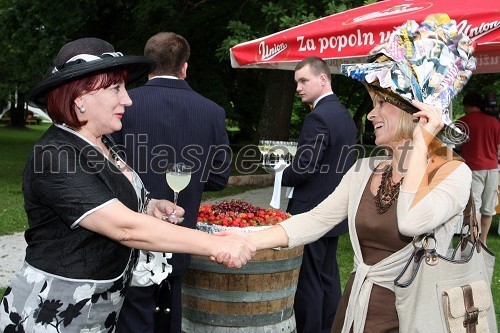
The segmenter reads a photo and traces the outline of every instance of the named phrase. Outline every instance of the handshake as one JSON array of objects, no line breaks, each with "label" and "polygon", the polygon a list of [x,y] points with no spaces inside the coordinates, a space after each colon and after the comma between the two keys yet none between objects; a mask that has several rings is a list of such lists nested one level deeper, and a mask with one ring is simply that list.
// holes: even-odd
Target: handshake
[{"label": "handshake", "polygon": [[214,254],[210,256],[210,260],[226,266],[229,268],[240,268],[243,266],[255,255],[257,248],[254,241],[248,232],[231,230],[225,230],[212,234],[219,239],[215,239],[215,248],[213,252]]},{"label": "handshake", "polygon": [[[177,240],[189,247],[188,253],[202,255],[208,255],[211,261],[227,266],[229,268],[240,268],[246,264],[256,253],[258,249],[267,249],[288,246],[288,238],[283,228],[277,226],[274,226],[261,230],[250,232],[239,230],[225,230],[209,234],[203,231],[197,230],[183,230],[194,236],[193,232],[199,235],[194,238],[182,238]],[[167,200],[152,200],[144,212],[157,218],[172,223],[174,228],[179,228],[173,220],[167,218],[175,212],[176,220],[182,217],[185,212],[182,207],[176,206]],[[253,219],[268,217],[275,223],[285,220],[291,215],[272,209],[270,210],[256,210],[259,216]],[[235,204],[242,206],[242,203],[234,202],[224,205]],[[262,223],[266,221],[259,221]]]}]

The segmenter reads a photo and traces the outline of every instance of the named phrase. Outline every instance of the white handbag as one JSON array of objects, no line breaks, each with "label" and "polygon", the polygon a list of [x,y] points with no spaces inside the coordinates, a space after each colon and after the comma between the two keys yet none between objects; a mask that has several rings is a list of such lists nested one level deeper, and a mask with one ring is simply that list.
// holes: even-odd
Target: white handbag
[{"label": "white handbag", "polygon": [[[491,289],[492,270],[495,258],[493,254],[479,241],[478,232],[478,226],[475,214],[471,214],[470,218],[464,219],[464,229],[468,232],[463,233],[456,249],[450,257],[443,257],[435,251],[435,240],[433,234],[423,235],[416,237],[413,242],[415,249],[403,270],[395,280],[396,308],[398,313],[400,328],[400,332],[410,333],[417,332],[427,333],[454,332],[475,333],[486,332],[497,333],[497,329]],[[463,325],[456,325],[459,321]]]}]

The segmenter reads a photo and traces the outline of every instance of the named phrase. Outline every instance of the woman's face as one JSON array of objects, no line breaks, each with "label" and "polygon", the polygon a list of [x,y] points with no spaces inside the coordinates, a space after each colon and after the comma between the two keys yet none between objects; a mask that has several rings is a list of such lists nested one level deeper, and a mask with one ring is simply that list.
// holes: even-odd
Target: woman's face
[{"label": "woman's face", "polygon": [[125,84],[123,81],[112,85],[106,88],[102,88],[85,94],[81,96],[82,104],[86,108],[86,113],[80,113],[77,111],[81,120],[88,120],[88,123],[84,127],[92,131],[97,136],[111,133],[121,129],[122,126],[121,119],[125,111],[125,106],[131,106],[132,102],[125,88]]},{"label": "woman's face", "polygon": [[373,99],[374,107],[366,118],[373,123],[376,138],[375,139],[375,143],[379,146],[384,145],[392,147],[396,146],[395,136],[398,123],[403,111],[399,108],[385,101],[382,95],[376,94]]}]

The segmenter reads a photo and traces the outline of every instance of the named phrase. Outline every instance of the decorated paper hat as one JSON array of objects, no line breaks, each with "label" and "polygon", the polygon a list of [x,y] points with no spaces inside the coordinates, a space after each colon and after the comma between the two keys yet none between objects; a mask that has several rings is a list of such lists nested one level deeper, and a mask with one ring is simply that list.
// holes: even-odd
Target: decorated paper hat
[{"label": "decorated paper hat", "polygon": [[415,21],[410,20],[394,30],[386,41],[375,47],[369,54],[369,63],[357,64],[342,64],[341,69],[342,74],[363,82],[371,94],[377,93],[386,98],[389,102],[410,113],[414,113],[419,110],[410,103],[414,99],[435,106],[443,110],[443,121],[445,126],[439,135],[440,139],[447,143],[462,143],[468,140],[467,133],[452,123],[450,116],[449,107],[453,98],[460,92],[471,76],[476,63],[475,59],[472,55],[474,48],[472,41],[465,35],[458,32],[456,22],[450,19],[447,14],[434,14],[428,16],[419,26]]},{"label": "decorated paper hat", "polygon": [[116,52],[113,46],[109,43],[101,39],[95,38],[82,38],[65,44],[60,50],[54,61],[54,65],[50,67],[42,81],[37,84],[28,94],[27,99],[30,105],[43,108],[45,107],[47,94],[53,89],[61,85],[80,78],[100,72],[109,71],[120,68],[125,68],[128,72],[128,82],[131,82],[150,72],[154,67],[155,63],[142,56],[124,56],[121,52]]}]

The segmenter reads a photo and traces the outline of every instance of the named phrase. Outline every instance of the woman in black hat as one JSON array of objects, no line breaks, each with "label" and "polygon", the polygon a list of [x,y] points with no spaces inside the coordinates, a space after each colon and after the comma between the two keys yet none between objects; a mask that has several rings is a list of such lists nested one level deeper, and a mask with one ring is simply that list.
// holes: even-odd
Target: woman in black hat
[{"label": "woman in black hat", "polygon": [[[115,324],[137,255],[136,249],[152,251],[190,253],[214,257],[218,255],[235,260],[230,266],[238,267],[250,260],[255,248],[240,236],[218,237],[187,228],[181,228],[161,220],[173,212],[173,205],[170,201],[151,199],[138,176],[122,159],[107,135],[121,128],[121,120],[125,107],[132,103],[125,89],[125,82],[133,80],[149,72],[154,67],[151,62],[141,56],[124,56],[102,39],[84,38],[69,43],[63,46],[45,77],[29,94],[30,104],[46,108],[54,123],[36,144],[26,164],[23,181],[23,191],[29,226],[24,235],[28,245],[24,263],[5,292],[0,310],[0,332],[112,332]],[[166,275],[171,269],[165,259],[154,262],[151,255],[152,274]],[[184,214],[181,207],[176,213]]]}]

